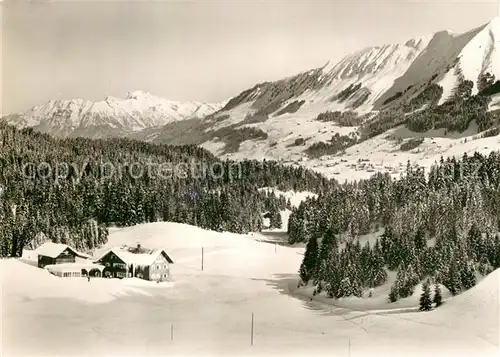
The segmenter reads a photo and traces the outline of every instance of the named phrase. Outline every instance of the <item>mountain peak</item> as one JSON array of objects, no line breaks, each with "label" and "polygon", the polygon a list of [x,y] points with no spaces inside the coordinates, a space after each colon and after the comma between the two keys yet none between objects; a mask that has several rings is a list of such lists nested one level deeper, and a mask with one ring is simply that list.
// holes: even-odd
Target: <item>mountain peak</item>
[{"label": "mountain peak", "polygon": [[150,95],[152,94],[146,91],[136,90],[134,91],[128,92],[126,96],[126,99],[134,99],[136,100],[140,98],[150,98],[154,96]]},{"label": "mountain peak", "polygon": [[496,16],[486,24],[486,27],[488,27],[493,30],[500,31],[500,15],[498,16]]},{"label": "mountain peak", "polygon": [[148,92],[139,90],[127,92],[125,99],[107,95],[102,101],[92,101],[80,99],[65,99],[51,100],[41,105],[36,106],[23,113],[9,115],[3,118],[10,124],[20,127],[33,127],[43,132],[48,132],[54,135],[63,137],[68,136],[84,136],[95,137],[118,136],[150,128],[160,127],[172,122],[196,117],[200,118],[209,115],[222,108],[222,103],[211,103],[181,102],[171,101],[155,96]]},{"label": "mountain peak", "polygon": [[500,21],[500,15],[497,15],[493,17],[489,22],[489,24],[495,23],[499,23]]}]

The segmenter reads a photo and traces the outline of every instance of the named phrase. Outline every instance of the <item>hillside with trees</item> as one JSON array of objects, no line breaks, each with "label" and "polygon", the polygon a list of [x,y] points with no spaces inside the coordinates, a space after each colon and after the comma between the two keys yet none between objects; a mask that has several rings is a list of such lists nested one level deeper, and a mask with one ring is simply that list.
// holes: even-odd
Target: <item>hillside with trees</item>
[{"label": "hillside with trees", "polygon": [[[412,295],[414,287],[426,278],[442,284],[454,295],[475,285],[478,274],[483,276],[500,267],[500,163],[500,153],[494,152],[487,156],[476,153],[472,156],[442,160],[434,165],[427,176],[422,168],[408,164],[406,173],[400,180],[393,180],[388,174],[377,174],[368,180],[341,185],[315,198],[310,198],[293,210],[289,220],[288,229],[290,243],[306,242],[306,252],[299,272],[303,283],[312,283],[316,288],[316,292],[326,291],[330,297],[361,296],[363,290],[379,286],[386,282],[388,270],[396,272],[397,276],[388,298],[393,301]],[[384,233],[371,244],[361,244],[359,237],[380,230]]]},{"label": "hillside with trees", "polygon": [[189,224],[212,230],[242,233],[262,230],[262,214],[285,209],[289,204],[284,197],[257,191],[261,187],[276,187],[284,191],[292,189],[316,192],[327,191],[336,184],[316,173],[300,168],[285,167],[275,162],[267,161],[260,162],[247,160],[239,163],[219,160],[207,151],[193,145],[179,146],[158,145],[125,139],[94,140],[85,138],[59,139],[27,129],[19,130],[4,124],[0,124],[0,245],[0,256],[20,256],[24,247],[36,247],[46,239],[68,244],[85,252],[100,246],[107,241],[107,226],[128,226],[148,222],[169,221]]}]

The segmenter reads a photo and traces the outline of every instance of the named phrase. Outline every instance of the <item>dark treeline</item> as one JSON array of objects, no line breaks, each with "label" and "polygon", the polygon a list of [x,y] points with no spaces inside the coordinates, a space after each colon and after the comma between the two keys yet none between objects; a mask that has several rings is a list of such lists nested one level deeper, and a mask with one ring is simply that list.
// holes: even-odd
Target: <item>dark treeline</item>
[{"label": "dark treeline", "polygon": [[[317,292],[326,291],[330,297],[361,296],[363,289],[376,287],[386,282],[388,270],[397,272],[397,278],[392,287],[389,299],[393,301],[413,294],[413,288],[426,277],[444,285],[454,294],[475,286],[477,274],[485,275],[500,266],[500,238],[497,233],[500,229],[500,153],[495,152],[487,156],[476,153],[472,156],[464,155],[462,159],[442,160],[431,168],[427,178],[423,168],[408,166],[406,173],[401,179],[396,180],[385,174],[378,174],[367,180],[351,184],[341,185],[325,194],[304,201],[299,207],[292,210],[288,226],[290,243],[307,242],[306,250],[300,270],[301,279],[304,283],[313,282]],[[369,245],[360,243],[359,236],[379,231]]]},{"label": "dark treeline", "polygon": [[56,139],[29,129],[19,130],[0,123],[0,256],[19,256],[25,247],[36,247],[45,236],[52,241],[66,243],[86,252],[107,242],[107,227],[111,225],[124,226],[157,221],[170,221],[190,224],[213,230],[243,233],[260,230],[262,226],[262,214],[266,212],[273,214],[290,206],[284,197],[259,191],[260,187],[274,187],[284,190],[307,190],[319,193],[331,189],[336,183],[303,168],[284,167],[275,162],[244,161],[240,163],[221,161],[207,151],[195,146],[177,146],[157,145],[125,139],[95,140],[80,138]]}]

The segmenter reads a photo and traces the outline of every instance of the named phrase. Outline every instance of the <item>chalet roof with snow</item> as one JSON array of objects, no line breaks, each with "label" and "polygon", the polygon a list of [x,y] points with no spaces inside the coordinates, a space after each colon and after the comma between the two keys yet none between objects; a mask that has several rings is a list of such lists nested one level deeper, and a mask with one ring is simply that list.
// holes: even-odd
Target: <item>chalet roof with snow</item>
[{"label": "chalet roof with snow", "polygon": [[148,266],[154,263],[157,258],[162,254],[170,264],[174,263],[168,254],[162,249],[154,250],[149,253],[134,253],[124,250],[115,248],[107,251],[96,260],[99,261],[111,252],[113,253],[126,264],[132,264],[137,265]]},{"label": "chalet roof with snow", "polygon": [[63,252],[67,249],[71,250],[75,255],[84,258],[89,258],[89,256],[83,253],[77,251],[69,246],[65,244],[49,242],[46,242],[36,249],[35,252],[39,255],[55,258],[59,256]]}]

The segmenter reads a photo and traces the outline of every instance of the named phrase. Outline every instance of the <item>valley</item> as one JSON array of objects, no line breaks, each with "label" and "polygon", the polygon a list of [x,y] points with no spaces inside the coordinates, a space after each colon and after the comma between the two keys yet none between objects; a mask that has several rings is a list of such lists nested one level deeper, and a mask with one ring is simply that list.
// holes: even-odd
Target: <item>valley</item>
[{"label": "valley", "polygon": [[[164,60],[174,68],[202,57],[189,40],[179,40],[196,24],[216,32],[224,28],[181,19],[174,47],[190,50],[184,59],[164,37],[176,32],[163,28],[150,53],[142,52],[149,42],[128,29],[112,35],[105,52],[135,37],[140,65],[127,68],[129,47],[102,69],[94,58],[87,61],[101,69],[88,75],[97,83],[98,76],[114,72],[96,100],[61,97],[0,117],[0,260],[2,323],[0,351],[3,356],[259,356],[442,356],[495,356],[499,355],[500,227],[500,16],[460,33],[441,29],[396,43],[372,45],[345,55],[338,60],[270,81],[263,78],[219,101],[169,100],[143,90],[125,90],[123,99],[107,94],[112,82],[131,77],[140,84],[150,65],[159,75],[147,80],[158,84],[175,83],[174,93],[226,92],[210,86],[209,77],[232,72],[223,80],[236,82],[247,73],[217,67],[226,60],[244,60],[237,51],[222,55],[217,50],[224,40],[209,41],[207,64],[185,72],[162,66]],[[63,88],[85,86],[81,72],[76,79],[68,74],[53,77]],[[79,269],[75,255],[97,269],[97,276]],[[39,253],[45,243],[63,248],[56,253]],[[89,46],[85,41],[53,47]],[[156,12],[151,27],[163,26]]]}]

